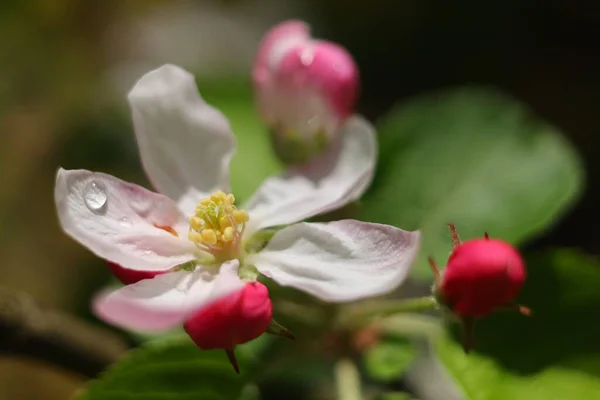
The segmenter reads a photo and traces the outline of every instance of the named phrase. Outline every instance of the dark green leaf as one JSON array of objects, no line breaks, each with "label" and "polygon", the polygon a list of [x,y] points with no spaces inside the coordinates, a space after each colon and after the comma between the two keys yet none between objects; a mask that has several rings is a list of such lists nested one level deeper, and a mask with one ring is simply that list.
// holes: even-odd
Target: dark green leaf
[{"label": "dark green leaf", "polygon": [[121,361],[112,367],[98,379],[91,382],[84,393],[77,397],[78,400],[171,400],[201,399],[236,400],[253,393],[246,387],[253,377],[259,360],[259,355],[271,339],[263,337],[245,345],[237,346],[236,353],[240,365],[241,375],[237,375],[228,361],[224,351],[201,351],[186,337],[172,338],[146,342],[143,347],[132,351]]},{"label": "dark green leaf", "polygon": [[260,392],[259,388],[255,385],[254,384],[250,384],[246,386],[245,386],[237,400],[260,400],[261,398]]},{"label": "dark green leaf", "polygon": [[423,233],[422,251],[415,270],[418,277],[432,279],[427,269],[426,257],[431,255],[443,266],[450,250],[451,242],[446,223],[454,222],[463,238],[481,237],[486,230],[493,236],[517,243],[534,236],[556,220],[575,199],[581,188],[583,175],[578,156],[557,129],[538,119],[522,104],[492,89],[466,88],[420,97],[393,110],[378,126],[380,137],[380,155],[378,171],[371,189],[363,199],[359,215],[361,219],[390,224],[406,229],[421,229]]},{"label": "dark green leaf", "polygon": [[391,393],[387,393],[378,397],[378,400],[409,400],[413,399],[409,394],[402,392],[395,392]]},{"label": "dark green leaf", "polygon": [[596,319],[600,304],[600,263],[569,250],[560,250],[532,258],[528,264],[529,277],[520,300],[535,311],[530,319],[513,312],[499,312],[477,322],[475,326],[475,351],[467,356],[462,352],[459,335],[440,341],[436,347],[438,355],[448,371],[470,400],[502,400],[591,399],[600,397],[600,326]]}]

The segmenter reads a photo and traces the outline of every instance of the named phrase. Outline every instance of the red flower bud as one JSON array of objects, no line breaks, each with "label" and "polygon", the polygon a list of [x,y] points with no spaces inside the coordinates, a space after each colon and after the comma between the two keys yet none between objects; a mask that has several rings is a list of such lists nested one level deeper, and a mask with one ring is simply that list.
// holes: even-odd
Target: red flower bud
[{"label": "red flower bud", "polygon": [[446,267],[441,275],[431,257],[429,261],[436,276],[434,291],[439,302],[451,309],[453,313],[461,318],[467,331],[467,338],[464,349],[468,352],[471,342],[472,319],[487,315],[498,308],[515,306],[523,314],[529,314],[528,308],[513,305],[513,301],[519,292],[526,278],[526,272],[524,262],[518,251],[509,244],[503,241],[489,238],[487,233],[484,238],[469,240],[461,243],[453,225],[450,224],[454,247],[448,259]]},{"label": "red flower bud", "polygon": [[252,282],[245,285],[243,289],[217,301],[203,308],[189,318],[184,324],[184,329],[198,347],[205,350],[216,349],[225,349],[234,367],[238,371],[237,365],[233,351],[236,345],[245,343],[256,338],[266,331],[272,321],[272,304],[266,286],[258,282]]},{"label": "red flower bud", "polygon": [[145,271],[128,269],[123,267],[118,264],[108,261],[107,263],[116,278],[124,284],[127,285],[132,284],[145,279],[150,279],[157,275],[164,273],[169,271]]},{"label": "red flower bud", "polygon": [[458,315],[468,317],[481,317],[487,315],[496,308],[508,305],[516,296],[524,283],[526,274],[523,261],[519,253],[510,245],[504,241],[493,239],[473,239],[463,243],[453,250],[448,260],[446,268],[443,273],[440,290],[445,302],[451,305],[454,312]]}]

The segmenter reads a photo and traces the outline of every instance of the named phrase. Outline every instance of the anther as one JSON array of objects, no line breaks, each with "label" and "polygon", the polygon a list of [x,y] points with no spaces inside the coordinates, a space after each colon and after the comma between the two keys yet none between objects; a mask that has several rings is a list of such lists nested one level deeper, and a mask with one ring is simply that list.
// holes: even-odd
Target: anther
[{"label": "anther", "polygon": [[230,254],[231,250],[236,248],[239,244],[239,240],[243,232],[245,224],[249,219],[247,212],[237,209],[234,204],[236,198],[231,194],[227,194],[221,191],[218,191],[211,194],[209,197],[202,200],[196,206],[194,215],[189,220],[190,225],[188,238],[202,249],[214,253],[226,251]]},{"label": "anther", "polygon": [[212,229],[203,229],[201,233],[202,240],[209,244],[216,244],[217,241],[217,237],[216,232]]},{"label": "anther", "polygon": [[223,232],[222,237],[224,242],[230,242],[232,241],[234,236],[234,232],[233,227],[229,226],[223,230]]},{"label": "anther", "polygon": [[242,210],[234,210],[232,214],[234,219],[237,223],[244,223],[248,221],[249,219],[249,217],[246,211]]}]

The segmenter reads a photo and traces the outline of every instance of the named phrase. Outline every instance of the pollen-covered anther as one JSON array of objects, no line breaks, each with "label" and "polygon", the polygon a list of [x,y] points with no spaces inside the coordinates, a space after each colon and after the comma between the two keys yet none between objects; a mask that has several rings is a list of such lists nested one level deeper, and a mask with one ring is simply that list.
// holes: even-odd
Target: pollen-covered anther
[{"label": "pollen-covered anther", "polygon": [[249,218],[246,211],[237,209],[235,205],[235,197],[231,194],[227,194],[221,191],[218,191],[213,193],[208,197],[200,201],[195,208],[195,214],[188,220],[190,224],[188,238],[201,248],[213,252],[235,247],[239,244],[245,225]]}]

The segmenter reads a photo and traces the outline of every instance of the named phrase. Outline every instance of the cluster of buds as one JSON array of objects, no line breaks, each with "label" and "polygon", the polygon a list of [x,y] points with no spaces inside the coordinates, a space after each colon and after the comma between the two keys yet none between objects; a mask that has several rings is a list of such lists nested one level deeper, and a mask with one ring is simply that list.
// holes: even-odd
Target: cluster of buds
[{"label": "cluster of buds", "polygon": [[444,270],[441,273],[432,257],[428,259],[435,276],[433,292],[439,304],[443,305],[453,312],[463,323],[465,332],[464,349],[468,354],[473,344],[473,319],[483,317],[500,308],[513,308],[525,315],[530,315],[531,311],[526,307],[513,303],[526,278],[526,273],[524,261],[517,250],[509,244],[501,240],[493,239],[486,233],[484,237],[461,242],[454,225],[449,224],[452,237],[453,247]]}]

